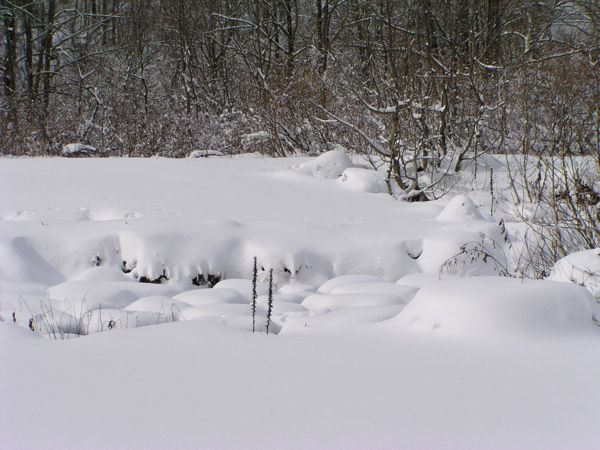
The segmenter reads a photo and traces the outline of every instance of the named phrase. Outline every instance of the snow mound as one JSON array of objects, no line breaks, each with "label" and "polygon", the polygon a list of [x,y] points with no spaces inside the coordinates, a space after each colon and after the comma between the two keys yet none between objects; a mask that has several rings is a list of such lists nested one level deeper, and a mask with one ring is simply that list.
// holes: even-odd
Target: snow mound
[{"label": "snow mound", "polygon": [[437,283],[440,279],[439,273],[422,273],[420,272],[407,275],[399,279],[396,283],[402,285],[413,286],[419,288],[423,287],[428,286],[433,283]]},{"label": "snow mound", "polygon": [[[46,337],[54,339],[64,339],[68,334],[70,338],[80,334],[81,324],[81,320],[67,313],[46,308],[43,313],[33,316],[33,322],[32,324],[37,332]],[[29,326],[29,320],[27,320],[27,324],[23,324],[23,326]]]},{"label": "snow mound", "polygon": [[600,248],[590,250],[586,250],[574,253],[563,258],[556,262],[548,279],[553,281],[570,282],[586,287],[597,299],[600,299]]},{"label": "snow mound", "polygon": [[126,311],[119,309],[99,309],[90,311],[83,317],[80,333],[85,335],[97,333],[114,329],[125,328],[129,327],[128,314]]},{"label": "snow mound", "polygon": [[[307,308],[301,304],[302,300],[312,294],[308,293],[299,301],[288,301],[286,297],[276,293],[273,298],[272,313],[275,316],[289,313],[308,312]],[[268,308],[268,295],[263,295],[258,297],[257,298],[257,307],[266,312]]]},{"label": "snow mound", "polygon": [[[116,309],[123,308],[132,302],[143,297],[152,296],[170,297],[179,291],[176,287],[149,283],[142,283],[131,281],[103,282],[72,280],[53,286],[47,289],[44,296],[53,309],[79,316],[83,313],[97,309]],[[111,278],[113,274],[92,271],[88,275],[84,272],[84,278],[93,278],[97,275],[106,278]]]},{"label": "snow mound", "polygon": [[387,306],[362,306],[349,309],[344,309],[332,311],[324,314],[312,315],[301,315],[288,317],[283,324],[280,334],[310,334],[315,332],[320,333],[338,332],[355,331],[357,327],[362,326],[379,323],[394,317],[402,310],[402,306],[396,305],[389,305]]},{"label": "snow mound", "polygon": [[352,275],[344,275],[337,277],[331,279],[327,281],[320,286],[317,291],[319,293],[327,294],[331,292],[335,288],[344,284],[351,284],[367,282],[383,282],[384,280],[379,277],[371,275],[361,274],[354,274]]},{"label": "snow mound", "polygon": [[309,161],[293,167],[295,169],[301,172],[307,173],[319,178],[326,178],[330,179],[337,178],[348,168],[353,167],[353,163],[349,156],[342,150],[332,150],[321,155]]},{"label": "snow mound", "polygon": [[212,288],[206,288],[204,289],[195,289],[183,292],[173,297],[174,300],[181,301],[193,306],[200,306],[218,303],[230,304],[243,303],[248,303],[249,299],[244,297],[236,290],[225,288],[216,289]]},{"label": "snow mound", "polygon": [[[249,321],[251,321],[251,306],[248,304],[210,304],[194,307],[187,306],[181,308],[182,315],[187,320],[195,318],[213,316],[223,318],[240,315],[241,316],[247,316]],[[257,316],[266,316],[266,311],[261,307],[257,307],[256,314]]]},{"label": "snow mound", "polygon": [[[214,303],[200,306],[187,306],[181,309],[181,314],[184,320],[192,320],[200,318],[213,317],[222,319],[233,316],[248,316],[248,319],[251,323],[250,312],[250,305],[245,305],[238,303],[225,303],[219,304]],[[257,309],[257,315],[263,312],[262,309]]]},{"label": "snow mound", "polygon": [[306,307],[300,304],[294,302],[278,301],[274,301],[272,314],[273,316],[286,315],[298,313],[305,313],[308,311]]},{"label": "snow mound", "polygon": [[124,308],[127,311],[136,311],[158,313],[163,313],[170,316],[172,312],[191,306],[187,303],[164,296],[147,296],[149,297],[144,297],[135,301]]},{"label": "snow mound", "polygon": [[346,168],[338,180],[338,182],[345,187],[353,191],[371,193],[385,193],[389,191],[385,180],[385,176],[380,172],[370,169],[355,167]]},{"label": "snow mound", "polygon": [[280,287],[278,291],[281,301],[293,303],[300,303],[308,296],[315,293],[316,289],[312,286],[304,284],[297,283],[295,284],[288,284]]},{"label": "snow mound", "polygon": [[[235,291],[245,299],[249,302],[252,296],[252,283],[250,280],[242,279],[229,279],[218,282],[212,289],[226,289],[230,290]],[[258,282],[257,285],[257,294],[260,295],[268,293],[268,287],[263,283]]]},{"label": "snow mound", "polygon": [[474,202],[469,198],[463,195],[459,195],[451,199],[447,206],[444,209],[436,218],[438,221],[458,222],[477,220],[485,220],[481,213],[478,210]]},{"label": "snow mound", "polygon": [[78,323],[80,323],[79,333],[85,335],[126,328],[135,328],[175,321],[183,320],[182,316],[179,310],[163,312],[139,311],[128,311],[121,309],[98,309],[87,312]]},{"label": "snow mound", "polygon": [[548,336],[564,334],[574,334],[600,331],[594,324],[593,315],[593,298],[589,292],[583,288],[565,283],[535,280],[520,280],[508,278],[483,276],[479,277],[443,280],[428,287],[423,287],[414,298],[391,323],[411,329],[458,336],[483,338],[495,336]]},{"label": "snow mound", "polygon": [[[248,332],[252,332],[252,319],[250,313],[250,305],[228,304],[218,305],[214,304],[200,307],[190,307],[182,309],[179,313],[182,320],[200,320],[233,329]],[[266,312],[259,306],[255,320],[255,330],[258,332],[266,332]],[[269,326],[269,332],[275,334],[279,333],[281,326],[277,321],[272,319]]]},{"label": "snow mound", "polygon": [[315,292],[315,288],[310,285],[298,283],[288,284],[281,286],[278,290],[279,293],[285,295],[302,295],[307,293],[311,293]]},{"label": "snow mound", "polygon": [[134,311],[129,311],[127,318],[127,328],[135,328],[175,321],[182,320],[181,313],[179,310],[175,310],[166,314],[162,312]]},{"label": "snow mound", "polygon": [[416,287],[384,282],[366,282],[362,283],[350,283],[341,285],[334,288],[330,291],[330,294],[391,294],[403,299],[407,302],[412,299],[418,290],[418,288]]},{"label": "snow mound", "polygon": [[125,282],[132,281],[123,272],[114,268],[108,267],[93,267],[85,271],[73,279],[75,281],[98,282],[119,282],[123,281]]},{"label": "snow mound", "polygon": [[61,155],[65,157],[81,157],[92,156],[97,153],[97,149],[93,146],[87,145],[80,143],[72,143],[66,145],[62,147]]},{"label": "snow mound", "polygon": [[47,295],[54,309],[76,315],[92,310],[101,308],[114,309],[118,309],[127,305],[138,298],[134,293],[118,285],[125,283],[105,284],[96,284],[85,281],[70,281],[48,288]]},{"label": "snow mound", "polygon": [[307,297],[301,304],[312,312],[325,312],[335,310],[367,306],[377,306],[400,305],[406,304],[406,300],[396,295],[387,293],[352,293],[348,294],[314,294]]}]

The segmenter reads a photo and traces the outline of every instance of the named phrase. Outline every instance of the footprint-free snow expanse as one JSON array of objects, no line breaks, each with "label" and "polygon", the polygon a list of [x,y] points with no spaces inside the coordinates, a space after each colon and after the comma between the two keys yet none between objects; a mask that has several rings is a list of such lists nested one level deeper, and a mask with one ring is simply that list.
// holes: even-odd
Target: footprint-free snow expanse
[{"label": "footprint-free snow expanse", "polygon": [[[574,262],[585,262],[585,274],[599,270],[597,249],[558,263],[548,282],[499,278],[497,262],[506,254],[507,229],[490,216],[482,190],[426,203],[405,203],[387,195],[382,176],[337,151],[315,158],[270,159],[251,155],[229,158],[187,159],[0,159],[0,449],[172,448],[265,449],[597,448],[600,437],[600,334],[596,281],[580,280],[588,289],[572,283]],[[464,243],[491,240],[494,259],[449,262]],[[274,302],[270,335],[266,336],[267,272],[274,270]],[[252,265],[258,257],[257,315],[253,334],[250,310]],[[502,181],[500,165],[493,176]]]}]

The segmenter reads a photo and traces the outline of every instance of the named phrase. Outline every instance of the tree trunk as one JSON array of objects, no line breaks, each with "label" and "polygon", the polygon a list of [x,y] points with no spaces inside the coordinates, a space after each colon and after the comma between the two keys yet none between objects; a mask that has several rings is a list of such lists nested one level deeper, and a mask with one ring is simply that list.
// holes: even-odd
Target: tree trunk
[{"label": "tree trunk", "polygon": [[[13,10],[9,9],[4,16],[3,22],[5,50],[3,69],[3,75],[4,93],[8,101],[9,115],[12,119],[16,116],[15,112],[16,106],[15,104],[16,100],[16,53],[17,39],[15,27],[16,27],[16,20]],[[6,1],[2,0],[0,4],[3,8],[6,8]]]}]

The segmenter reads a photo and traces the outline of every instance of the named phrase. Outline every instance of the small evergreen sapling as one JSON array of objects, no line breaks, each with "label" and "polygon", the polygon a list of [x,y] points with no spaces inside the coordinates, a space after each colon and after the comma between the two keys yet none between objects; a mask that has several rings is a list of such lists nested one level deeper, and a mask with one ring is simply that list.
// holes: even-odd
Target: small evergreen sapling
[{"label": "small evergreen sapling", "polygon": [[269,274],[269,278],[268,299],[267,319],[266,330],[267,335],[269,332],[269,327],[271,319],[272,310],[273,304],[273,270],[271,267]]}]

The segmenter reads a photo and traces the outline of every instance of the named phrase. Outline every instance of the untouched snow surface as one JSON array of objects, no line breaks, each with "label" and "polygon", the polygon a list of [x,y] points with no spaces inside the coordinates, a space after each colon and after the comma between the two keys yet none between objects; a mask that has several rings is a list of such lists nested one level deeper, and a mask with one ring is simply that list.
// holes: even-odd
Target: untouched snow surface
[{"label": "untouched snow surface", "polygon": [[[593,449],[600,440],[600,334],[597,296],[597,250],[575,254],[558,262],[548,282],[497,277],[512,242],[508,230],[489,215],[483,192],[425,203],[403,203],[383,193],[382,175],[356,164],[339,149],[316,158],[271,159],[254,156],[169,159],[0,159],[0,384],[0,449],[240,449],[480,449]],[[253,257],[259,259],[255,332],[251,312]],[[272,317],[268,323],[268,272],[274,268]],[[502,180],[503,165],[495,165],[495,177]]]},{"label": "untouched snow surface", "polygon": [[0,323],[1,356],[0,377],[0,443],[7,449],[174,449],[210,448],[215,449],[429,449],[433,448],[472,449],[597,449],[600,360],[598,341],[523,342],[510,345],[484,345],[403,333],[391,335],[350,333],[342,334],[287,336],[250,335],[195,320],[129,330],[116,330],[69,341],[47,341],[11,324]]}]

